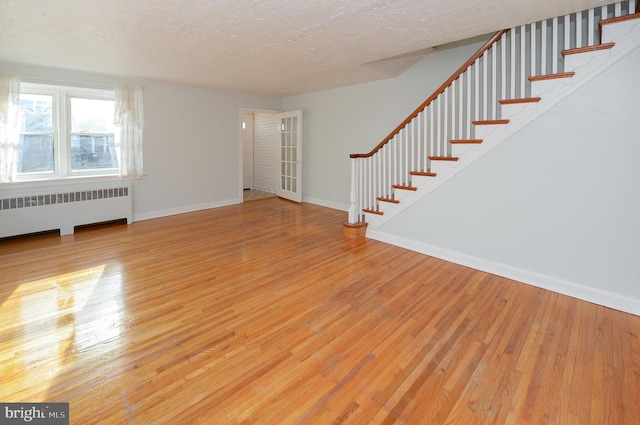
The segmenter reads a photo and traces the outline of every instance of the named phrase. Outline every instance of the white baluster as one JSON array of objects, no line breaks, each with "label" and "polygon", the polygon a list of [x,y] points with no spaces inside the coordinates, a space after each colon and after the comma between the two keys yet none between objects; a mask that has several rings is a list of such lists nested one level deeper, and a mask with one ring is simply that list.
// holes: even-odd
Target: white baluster
[{"label": "white baluster", "polygon": [[552,19],[552,51],[551,56],[552,68],[551,73],[554,74],[558,73],[558,64],[559,60],[558,51],[558,17]]},{"label": "white baluster", "polygon": [[397,141],[397,135],[392,138],[388,161],[390,166],[390,172],[389,174],[390,178],[388,183],[385,187],[385,191],[384,196],[389,197],[389,190],[393,191],[387,188],[394,184],[395,184],[397,176],[397,171],[398,167],[397,162],[398,158],[397,151],[398,146]]},{"label": "white baluster", "polygon": [[449,97],[450,91],[448,86],[441,95],[442,99],[442,121],[441,125],[442,129],[442,137],[440,141],[440,151],[444,157],[447,155],[446,150],[447,140],[449,132],[449,123],[448,119],[449,103]]},{"label": "white baluster", "polygon": [[435,145],[436,147],[436,137],[435,130],[436,126],[435,117],[436,102],[435,100],[430,103],[429,109],[429,134],[430,132],[429,141],[429,152],[428,156],[432,156],[436,154]]},{"label": "white baluster", "polygon": [[577,12],[575,22],[576,20],[576,33],[575,31],[576,40],[575,47],[577,48],[582,47],[582,16],[582,12]]},{"label": "white baluster", "polygon": [[367,182],[366,177],[366,163],[368,158],[357,158],[358,166],[358,175],[357,177],[358,181],[356,186],[358,187],[358,192],[356,200],[356,213],[357,221],[361,221],[359,215],[360,215],[364,204],[364,200],[366,195],[366,186]]},{"label": "white baluster", "polygon": [[563,50],[568,49],[570,48],[571,42],[571,26],[570,15],[565,15],[564,18],[564,37]]},{"label": "white baluster", "polygon": [[541,31],[540,54],[540,74],[543,75],[547,74],[547,21],[545,20],[541,22]]},{"label": "white baluster", "polygon": [[442,122],[441,118],[442,106],[442,96],[438,96],[436,99],[436,142],[434,146],[435,148],[435,155],[442,155],[439,147],[442,134]]},{"label": "white baluster", "polygon": [[375,169],[376,177],[375,183],[376,181],[376,186],[372,194],[371,204],[372,208],[375,204],[375,199],[380,195],[382,187],[384,182],[385,176],[385,172],[383,163],[384,155],[384,147],[376,153]]},{"label": "white baluster", "polygon": [[408,126],[407,124],[403,130],[402,129],[401,136],[398,140],[398,169],[398,173],[396,182],[399,184],[403,184],[405,179],[405,171],[407,166],[406,161],[407,159],[406,154],[408,142],[407,140],[408,132]]},{"label": "white baluster", "polygon": [[[614,11],[614,17],[618,17],[621,16],[622,12],[622,4],[623,3],[619,2],[615,4]],[[634,0],[630,0],[629,2],[629,6],[630,10],[635,10],[635,7]]]},{"label": "white baluster", "polygon": [[[426,171],[428,166],[429,145],[428,130],[428,110],[426,109],[422,113],[422,118],[423,122],[422,129],[423,134],[422,139],[422,143],[423,149],[421,158],[422,163],[421,171]],[[426,108],[430,108],[430,105]]]},{"label": "white baluster", "polygon": [[368,197],[365,204],[369,209],[373,205],[372,200],[375,196],[375,192],[378,180],[379,180],[379,174],[377,170],[376,166],[378,159],[378,153],[374,156],[368,158],[368,169],[369,175],[368,192],[367,190]]},{"label": "white baluster", "polygon": [[397,146],[396,140],[397,138],[397,134],[392,140],[391,144],[391,148],[388,152],[388,156],[387,161],[390,167],[389,175],[389,179],[385,186],[383,196],[388,197],[393,191],[390,186],[396,183],[395,182],[397,171],[397,156],[396,152]]},{"label": "white baluster", "polygon": [[457,124],[456,117],[457,97],[457,93],[456,80],[454,80],[451,85],[451,98],[450,96],[451,108],[450,131],[449,136],[445,142],[449,151],[450,148],[448,141],[450,139],[455,139],[456,137]]},{"label": "white baluster", "polygon": [[388,188],[393,182],[393,148],[394,150],[393,137],[388,143],[388,149],[385,149],[384,154],[384,159],[385,179],[384,184],[381,191],[378,196],[387,196],[388,192]]},{"label": "white baluster", "polygon": [[458,138],[462,139],[464,137],[463,134],[464,115],[463,114],[464,96],[463,83],[462,79],[464,74],[461,74],[459,78],[455,81],[458,87],[458,96],[459,96],[457,104],[458,116],[459,114],[458,123]]},{"label": "white baluster", "polygon": [[510,98],[512,99],[516,98],[516,28],[514,27],[509,31],[510,49],[510,61],[511,59],[510,74],[511,77],[510,82]]},{"label": "white baluster", "polygon": [[377,153],[376,156],[373,156],[366,158],[366,174],[367,178],[366,187],[366,195],[363,201],[363,208],[369,208],[373,205],[372,200],[374,195],[378,177],[375,171],[375,164]]},{"label": "white baluster", "polygon": [[501,38],[500,42],[501,52],[501,72],[500,79],[502,83],[501,88],[500,94],[500,98],[503,99],[507,97],[507,91],[506,87],[507,81],[506,67],[507,59],[506,47],[507,39],[507,34],[505,33]]},{"label": "white baluster", "polygon": [[392,184],[400,183],[402,180],[402,167],[403,163],[402,146],[402,141],[403,133],[406,131],[403,129],[399,134],[394,137],[395,145],[393,164],[395,164],[395,172]]},{"label": "white baluster", "polygon": [[386,164],[386,153],[389,143],[386,145],[377,152],[378,157],[378,161],[377,168],[379,177],[378,180],[378,189],[374,194],[374,198],[373,200],[375,204],[375,198],[382,195],[384,186],[387,182],[387,173],[388,175]]},{"label": "white baluster", "polygon": [[530,75],[534,76],[537,75],[536,70],[536,23],[532,23],[530,27]]},{"label": "white baluster", "polygon": [[491,108],[491,114],[490,119],[496,119],[497,97],[497,46],[494,44],[488,52],[490,53],[491,57],[491,96],[489,100],[489,104]]},{"label": "white baluster", "polygon": [[594,9],[589,9],[588,13],[587,24],[588,37],[587,38],[587,46],[592,46],[596,44],[595,42],[594,31]]},{"label": "white baluster", "polygon": [[411,171],[411,164],[413,164],[413,121],[412,119],[408,126],[409,128],[408,134],[405,136],[406,142],[409,144],[404,148],[405,152],[405,161],[404,170],[402,173],[402,179],[408,186],[409,171]]},{"label": "white baluster", "polygon": [[419,145],[417,145],[419,138],[419,128],[420,122],[418,114],[412,121],[412,126],[413,126],[411,134],[411,158],[409,170],[410,171],[418,170],[417,169],[416,161],[419,150]]},{"label": "white baluster", "polygon": [[466,125],[466,134],[468,139],[472,138],[471,133],[471,125],[472,117],[471,113],[472,97],[471,78],[471,74],[473,66],[472,63],[465,73],[466,87],[467,98],[465,103],[467,109],[465,121]]},{"label": "white baluster", "polygon": [[392,184],[398,184],[402,182],[402,171],[404,167],[404,152],[403,148],[406,131],[406,125],[398,134],[395,139],[395,148],[394,155],[395,157],[393,163],[395,164],[394,175],[393,179]]},{"label": "white baluster", "polygon": [[475,86],[473,90],[474,99],[474,104],[475,108],[473,111],[474,120],[478,120],[482,118],[480,115],[480,59],[478,58],[475,62],[473,66],[473,70],[475,79]]},{"label": "white baluster", "polygon": [[482,92],[483,94],[481,106],[482,110],[482,116],[484,120],[488,119],[488,80],[489,82],[488,76],[488,72],[487,68],[488,60],[486,53],[481,56],[483,73],[481,81],[482,87]]},{"label": "white baluster", "polygon": [[526,28],[524,25],[520,27],[520,75],[521,79],[520,84],[520,98],[526,97],[526,61]]}]

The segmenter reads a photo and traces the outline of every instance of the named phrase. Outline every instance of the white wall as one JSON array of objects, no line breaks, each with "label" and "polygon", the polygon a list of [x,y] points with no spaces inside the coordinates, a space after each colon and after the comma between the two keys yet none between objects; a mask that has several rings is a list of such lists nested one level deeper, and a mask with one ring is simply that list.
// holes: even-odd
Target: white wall
[{"label": "white wall", "polygon": [[277,186],[276,182],[277,170],[277,120],[274,113],[254,112],[254,188],[258,190],[275,193]]},{"label": "white wall", "polygon": [[302,109],[304,113],[303,154],[303,200],[344,210],[348,209],[350,189],[350,163],[349,154],[369,152],[417,107],[480,47],[487,36],[436,51],[397,78],[289,97],[283,100],[284,110]]},{"label": "white wall", "polygon": [[0,69],[22,76],[40,78],[55,81],[110,85],[122,83],[143,85],[145,92],[145,169],[148,177],[134,182],[134,221],[241,202],[242,170],[240,135],[240,108],[279,110],[304,109],[304,200],[346,211],[349,198],[350,153],[369,151],[415,108],[482,44],[477,41],[433,53],[398,78],[285,98],[270,97],[213,90],[152,81],[0,62]]},{"label": "white wall", "polygon": [[144,219],[241,202],[241,177],[240,107],[282,110],[281,98],[213,90],[159,82],[44,68],[0,62],[0,69],[25,77],[34,77],[57,81],[111,85],[121,83],[143,85],[145,92],[144,164],[147,177],[141,180],[134,181],[134,220]]},{"label": "white wall", "polygon": [[380,227],[378,238],[413,249],[630,312],[640,315],[640,166],[640,147],[637,123],[640,89],[637,80],[640,63],[640,50],[636,50],[494,150],[388,223]]}]

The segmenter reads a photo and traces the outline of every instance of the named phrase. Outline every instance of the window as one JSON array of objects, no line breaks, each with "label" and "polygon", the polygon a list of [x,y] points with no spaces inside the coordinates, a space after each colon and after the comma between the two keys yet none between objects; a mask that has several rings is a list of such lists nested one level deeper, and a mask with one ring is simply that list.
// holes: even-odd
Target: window
[{"label": "window", "polygon": [[18,124],[19,136],[17,151],[16,180],[52,179],[79,176],[117,175],[119,171],[118,156],[115,136],[114,117],[115,100],[113,91],[26,83],[21,83],[19,99],[19,120]]}]

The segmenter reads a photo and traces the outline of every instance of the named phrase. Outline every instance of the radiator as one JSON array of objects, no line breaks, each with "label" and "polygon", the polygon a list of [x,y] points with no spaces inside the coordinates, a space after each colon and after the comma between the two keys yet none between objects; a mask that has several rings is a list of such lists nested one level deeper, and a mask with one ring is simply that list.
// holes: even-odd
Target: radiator
[{"label": "radiator", "polygon": [[84,186],[34,193],[16,193],[0,195],[0,237],[5,237],[52,230],[59,230],[61,235],[73,234],[76,226],[91,224],[121,219],[125,219],[129,225],[132,221],[132,184],[113,184],[106,186]]}]

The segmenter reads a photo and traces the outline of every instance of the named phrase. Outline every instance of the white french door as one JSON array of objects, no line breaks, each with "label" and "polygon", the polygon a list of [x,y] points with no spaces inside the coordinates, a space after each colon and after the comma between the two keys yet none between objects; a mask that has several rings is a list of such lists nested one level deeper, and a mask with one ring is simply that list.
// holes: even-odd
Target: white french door
[{"label": "white french door", "polygon": [[278,173],[276,195],[289,200],[302,203],[302,110],[281,113],[276,115],[278,124],[279,135],[278,144]]}]

